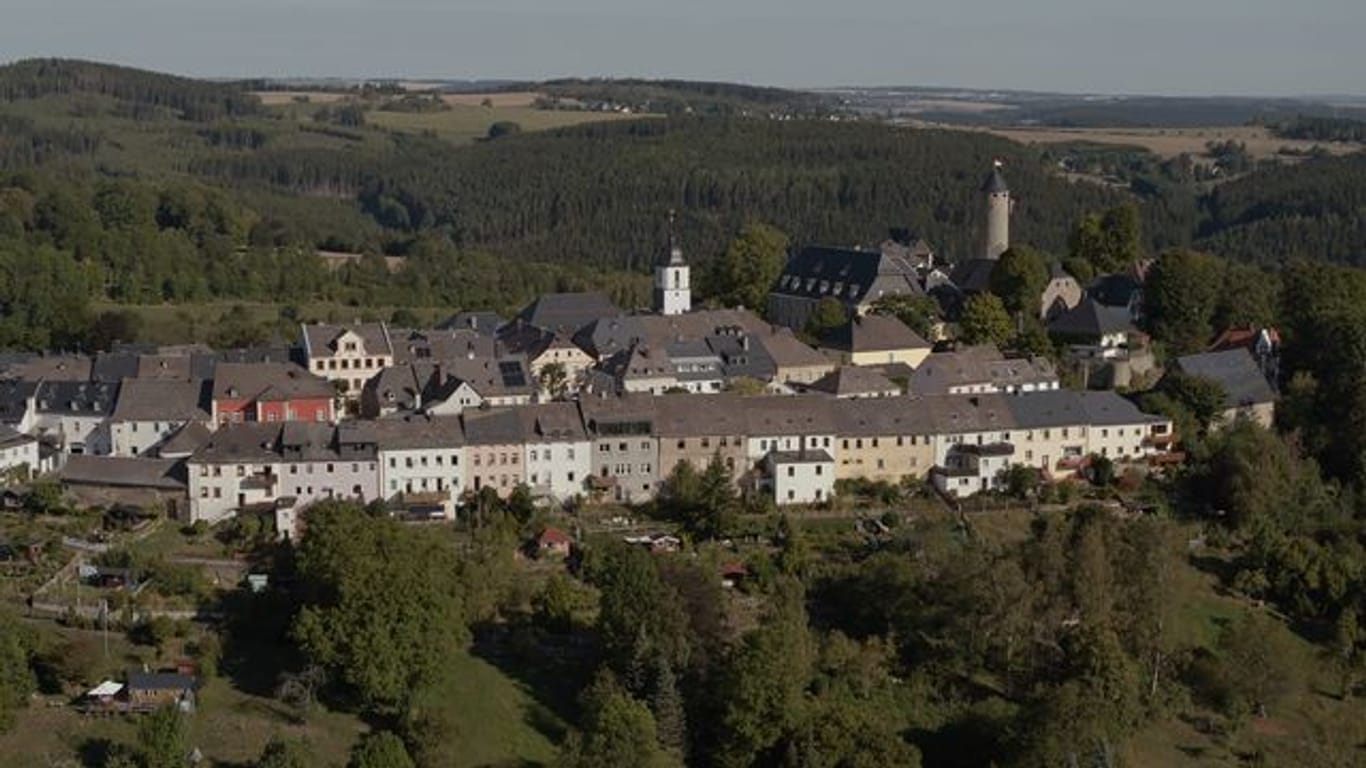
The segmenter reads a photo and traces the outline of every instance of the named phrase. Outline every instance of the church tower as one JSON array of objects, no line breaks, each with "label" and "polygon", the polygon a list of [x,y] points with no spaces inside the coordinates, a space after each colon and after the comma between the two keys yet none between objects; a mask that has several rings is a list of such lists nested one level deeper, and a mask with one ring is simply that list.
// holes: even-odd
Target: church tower
[{"label": "church tower", "polygon": [[674,214],[671,210],[669,217],[668,251],[666,260],[656,265],[654,283],[654,310],[661,315],[678,315],[691,311],[690,271],[677,240],[674,228]]},{"label": "church tower", "polygon": [[982,257],[988,260],[997,260],[1009,247],[1009,221],[1011,209],[1011,199],[1010,192],[1001,171],[1002,165],[1001,160],[996,160],[991,174],[987,176],[981,190],[985,199],[985,221]]}]

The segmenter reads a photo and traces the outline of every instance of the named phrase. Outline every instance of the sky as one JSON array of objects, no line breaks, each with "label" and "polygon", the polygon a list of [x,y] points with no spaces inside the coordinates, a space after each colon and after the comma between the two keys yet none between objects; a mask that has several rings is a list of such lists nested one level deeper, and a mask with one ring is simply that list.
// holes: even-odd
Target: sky
[{"label": "sky", "polygon": [[636,76],[719,80],[791,87],[909,85],[1171,95],[1245,95],[1366,94],[1365,0],[947,0],[932,4],[915,0],[344,0],[0,0],[0,61],[39,56],[78,57],[205,77],[303,76],[537,79],[564,76]]}]

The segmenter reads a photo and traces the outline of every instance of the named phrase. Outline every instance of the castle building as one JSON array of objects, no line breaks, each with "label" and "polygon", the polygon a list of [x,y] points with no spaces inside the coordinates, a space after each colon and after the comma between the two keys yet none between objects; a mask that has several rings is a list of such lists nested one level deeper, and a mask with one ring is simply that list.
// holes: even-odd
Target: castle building
[{"label": "castle building", "polygon": [[655,269],[654,290],[654,310],[663,315],[679,315],[691,311],[690,271],[673,230],[673,213],[670,217],[669,249],[666,262],[657,265]]}]

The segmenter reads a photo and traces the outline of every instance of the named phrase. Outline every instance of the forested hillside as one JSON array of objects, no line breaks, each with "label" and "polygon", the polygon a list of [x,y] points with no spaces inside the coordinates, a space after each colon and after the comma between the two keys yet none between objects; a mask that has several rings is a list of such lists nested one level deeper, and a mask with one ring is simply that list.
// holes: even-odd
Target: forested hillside
[{"label": "forested hillside", "polygon": [[[761,222],[780,229],[791,243],[872,244],[897,227],[926,238],[949,260],[973,255],[980,225],[979,180],[994,158],[1003,158],[1016,203],[1011,236],[1057,255],[1066,254],[1070,234],[1086,215],[1131,199],[1137,203],[1143,241],[1150,250],[1191,245],[1264,266],[1299,257],[1357,264],[1361,256],[1366,160],[1359,156],[1313,159],[1300,165],[1256,170],[1220,183],[1191,172],[1190,162],[1136,160],[1127,188],[1066,181],[1053,154],[980,133],[896,128],[881,123],[740,117],[741,108],[713,110],[727,114],[655,116],[551,130],[502,130],[472,145],[434,132],[380,126],[381,101],[263,105],[240,84],[207,82],[85,62],[42,59],[0,68],[0,258],[49,266],[70,301],[149,304],[218,301],[323,301],[349,305],[511,308],[544,290],[590,287],[606,289],[627,306],[645,302],[649,266],[659,253],[667,210],[678,209],[680,234],[690,259],[705,270],[747,222]],[[790,92],[690,83],[565,81],[546,87],[588,96],[587,88],[749,105],[790,104]],[[0,281],[0,299],[37,296],[35,307],[7,315],[7,342],[34,345],[56,339],[79,340],[80,311],[60,330],[47,323],[46,292],[29,285],[46,267]],[[377,257],[329,273],[311,253],[316,249],[408,256],[405,269],[391,275]]]}]

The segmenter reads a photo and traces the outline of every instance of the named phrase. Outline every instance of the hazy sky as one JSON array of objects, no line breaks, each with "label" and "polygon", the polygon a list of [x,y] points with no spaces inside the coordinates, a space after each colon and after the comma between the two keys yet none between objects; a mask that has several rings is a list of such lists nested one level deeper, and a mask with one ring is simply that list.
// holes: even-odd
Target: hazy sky
[{"label": "hazy sky", "polygon": [[449,0],[0,0],[0,60],[53,55],[98,59],[200,76],[381,76],[537,78],[570,75],[657,76],[726,80],[789,86],[880,85],[937,85],[1077,91],[1182,94],[1366,93],[1366,0],[946,0],[934,4],[906,0]]}]

